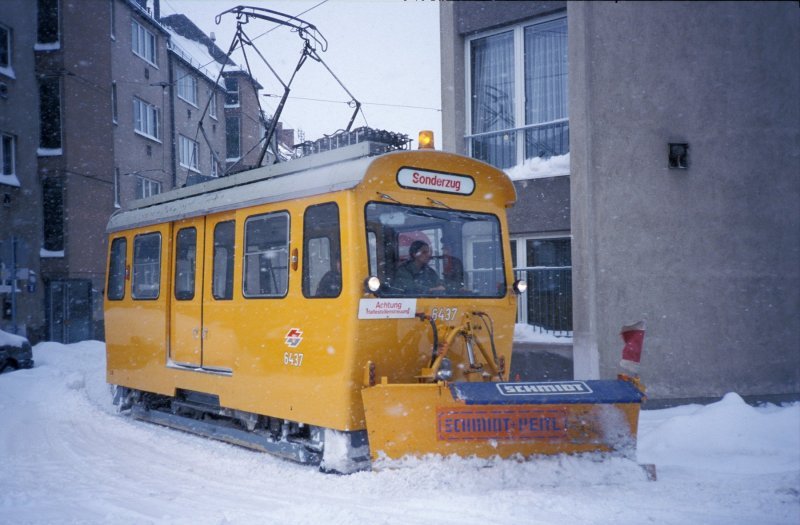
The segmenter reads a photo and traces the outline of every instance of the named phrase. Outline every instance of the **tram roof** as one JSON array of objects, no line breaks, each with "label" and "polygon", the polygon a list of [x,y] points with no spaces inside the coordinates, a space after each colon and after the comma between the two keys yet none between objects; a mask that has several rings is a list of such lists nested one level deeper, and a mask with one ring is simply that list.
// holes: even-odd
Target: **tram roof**
[{"label": "tram roof", "polygon": [[283,163],[263,167],[158,194],[132,203],[130,209],[113,213],[106,228],[108,233],[241,208],[352,189],[362,182],[370,164],[389,149],[385,144],[367,141]]}]

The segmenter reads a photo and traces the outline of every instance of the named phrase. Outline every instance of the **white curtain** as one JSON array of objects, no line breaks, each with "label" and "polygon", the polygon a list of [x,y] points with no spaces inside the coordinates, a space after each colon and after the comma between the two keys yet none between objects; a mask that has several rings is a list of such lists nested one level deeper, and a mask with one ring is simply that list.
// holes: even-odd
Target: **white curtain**
[{"label": "white curtain", "polygon": [[508,31],[503,33],[471,41],[471,70],[472,74],[471,97],[472,133],[503,130],[514,127],[514,64],[513,31]]},{"label": "white curtain", "polygon": [[525,85],[526,97],[525,104],[526,124],[537,124],[567,117],[567,23],[566,18],[526,27],[524,35],[525,59]]}]

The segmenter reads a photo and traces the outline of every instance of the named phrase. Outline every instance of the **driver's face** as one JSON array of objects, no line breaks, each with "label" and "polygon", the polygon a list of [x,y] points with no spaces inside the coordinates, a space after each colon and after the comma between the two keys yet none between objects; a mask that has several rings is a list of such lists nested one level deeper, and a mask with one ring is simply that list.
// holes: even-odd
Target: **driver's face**
[{"label": "driver's face", "polygon": [[419,263],[423,264],[427,264],[431,258],[431,252],[429,246],[423,246],[416,254],[415,258]]}]

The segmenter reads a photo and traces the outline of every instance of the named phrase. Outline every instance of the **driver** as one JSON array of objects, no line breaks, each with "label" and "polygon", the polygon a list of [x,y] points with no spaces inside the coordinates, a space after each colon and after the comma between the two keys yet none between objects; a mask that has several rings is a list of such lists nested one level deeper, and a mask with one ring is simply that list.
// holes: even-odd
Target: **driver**
[{"label": "driver", "polygon": [[417,294],[423,294],[444,291],[445,289],[438,275],[435,270],[428,266],[431,256],[431,251],[429,245],[423,241],[417,240],[411,243],[409,250],[410,259],[401,265],[398,269],[395,275],[395,286],[408,293]]}]

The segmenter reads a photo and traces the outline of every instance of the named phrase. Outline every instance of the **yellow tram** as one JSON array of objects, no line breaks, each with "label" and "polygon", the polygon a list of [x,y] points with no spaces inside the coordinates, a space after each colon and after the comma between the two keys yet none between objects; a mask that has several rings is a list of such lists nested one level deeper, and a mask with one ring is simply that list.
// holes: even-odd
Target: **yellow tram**
[{"label": "yellow tram", "polygon": [[395,151],[379,143],[365,141],[280,164],[259,168],[151,197],[111,217],[109,224],[108,280],[105,301],[108,382],[116,387],[116,402],[135,417],[207,435],[340,472],[368,468],[372,459],[434,452],[485,456],[616,449],[618,444],[635,437],[641,392],[628,381],[536,383],[513,383],[508,379],[516,308],[516,295],[505,210],[515,202],[515,189],[505,173],[477,160],[431,150]]}]

